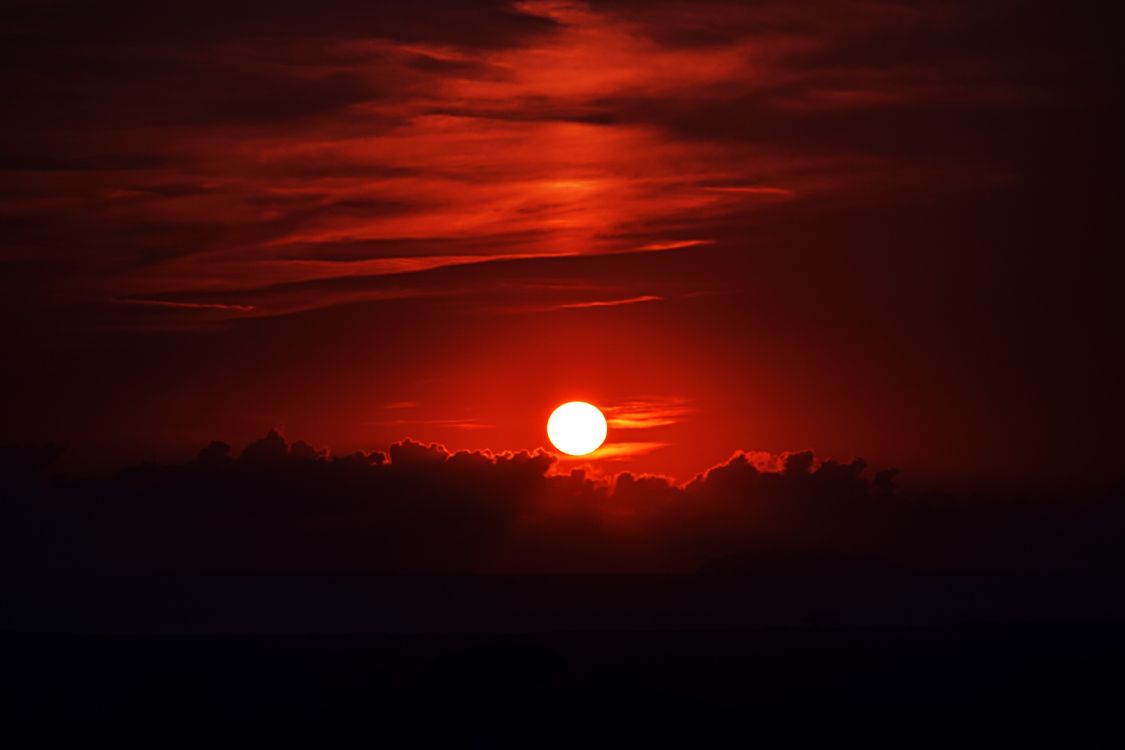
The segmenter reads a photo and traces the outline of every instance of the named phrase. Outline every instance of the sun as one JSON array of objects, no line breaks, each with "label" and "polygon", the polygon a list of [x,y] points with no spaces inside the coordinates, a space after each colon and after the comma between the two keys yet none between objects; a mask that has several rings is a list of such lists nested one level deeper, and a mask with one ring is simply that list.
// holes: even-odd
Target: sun
[{"label": "sun", "polygon": [[596,407],[586,402],[575,401],[562,404],[556,408],[550,416],[547,425],[547,434],[552,444],[560,451],[569,455],[579,456],[591,453],[600,447],[607,437],[607,422],[601,411]]}]

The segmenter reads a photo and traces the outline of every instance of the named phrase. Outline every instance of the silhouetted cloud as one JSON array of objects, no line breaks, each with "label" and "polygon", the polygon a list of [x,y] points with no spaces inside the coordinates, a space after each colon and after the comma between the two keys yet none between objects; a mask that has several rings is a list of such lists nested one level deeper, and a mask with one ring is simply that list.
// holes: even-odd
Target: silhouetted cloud
[{"label": "silhouetted cloud", "polygon": [[58,447],[6,451],[5,564],[8,570],[102,570],[121,573],[131,570],[364,571],[718,571],[751,573],[767,561],[809,559],[869,560],[911,569],[1113,565],[1120,555],[1110,535],[1123,521],[1121,497],[1023,498],[1018,504],[985,494],[971,499],[900,496],[893,487],[894,470],[871,473],[862,461],[819,461],[809,450],[776,456],[741,453],[681,486],[664,477],[627,474],[594,480],[582,470],[559,471],[556,457],[547,453],[452,452],[442,446],[405,440],[381,452],[337,455],[272,431],[233,457],[229,445],[214,441],[187,465],[139,465],[108,479],[43,481],[45,468],[59,453]]}]

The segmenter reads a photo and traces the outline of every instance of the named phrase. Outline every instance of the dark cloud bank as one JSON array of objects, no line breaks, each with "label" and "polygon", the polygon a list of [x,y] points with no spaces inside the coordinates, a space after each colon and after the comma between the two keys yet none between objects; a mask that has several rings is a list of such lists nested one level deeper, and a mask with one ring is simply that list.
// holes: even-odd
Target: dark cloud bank
[{"label": "dark cloud bank", "polygon": [[52,477],[49,468],[60,447],[9,451],[6,553],[7,570],[137,572],[165,571],[491,573],[634,573],[755,572],[758,565],[831,558],[918,569],[1007,570],[1072,570],[1121,564],[1116,533],[1125,527],[1119,490],[1063,489],[1050,498],[1006,497],[995,492],[901,496],[895,489],[896,470],[872,471],[861,461],[818,460],[810,451],[763,458],[741,453],[681,486],[661,477],[623,473],[608,479],[589,478],[584,471],[556,472],[552,454],[459,452],[406,440],[383,452],[335,456],[272,432],[235,455],[226,443],[214,442],[185,465],[141,464],[104,479],[75,480]]}]

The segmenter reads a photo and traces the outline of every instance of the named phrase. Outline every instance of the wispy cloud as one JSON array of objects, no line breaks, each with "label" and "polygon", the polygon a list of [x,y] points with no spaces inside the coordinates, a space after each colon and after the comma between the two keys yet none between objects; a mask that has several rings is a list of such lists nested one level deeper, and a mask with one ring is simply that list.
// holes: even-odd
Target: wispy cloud
[{"label": "wispy cloud", "polygon": [[583,456],[568,456],[564,454],[559,454],[558,459],[561,471],[566,472],[575,465],[593,461],[623,461],[640,456],[648,455],[671,445],[670,443],[663,441],[635,441],[623,442],[613,441],[604,444],[594,452]]},{"label": "wispy cloud", "polygon": [[578,310],[596,308],[616,307],[630,305],[663,301],[666,298],[655,295],[640,295],[634,297],[592,300],[572,302],[561,302],[553,304],[533,304],[513,305],[502,308],[503,312],[515,314],[550,312],[569,310]]},{"label": "wispy cloud", "polygon": [[657,251],[681,249],[709,244],[713,244],[714,240],[704,239],[690,239],[688,240],[679,240],[661,241],[649,243],[640,246],[636,249],[644,251]]},{"label": "wispy cloud", "polygon": [[655,295],[644,295],[640,296],[621,299],[568,303],[559,305],[557,309],[577,309],[597,307],[609,307],[659,301],[663,300],[663,298]]},{"label": "wispy cloud", "polygon": [[[278,17],[261,33],[184,17],[158,44],[140,45],[120,28],[101,27],[65,55],[37,54],[51,93],[22,98],[20,152],[8,155],[21,187],[4,197],[3,216],[14,221],[6,252],[53,264],[90,298],[134,300],[124,304],[263,316],[342,304],[357,298],[297,285],[326,279],[416,275],[448,266],[705,247],[716,224],[746,219],[801,198],[881,189],[949,163],[948,154],[904,169],[900,158],[887,159],[886,113],[926,101],[979,106],[1005,74],[974,58],[950,61],[944,44],[918,51],[919,61],[901,65],[875,41],[887,30],[924,36],[957,22],[956,14],[939,6],[821,5],[799,9],[783,3],[659,3],[608,7],[578,2],[524,2],[473,10],[440,3],[422,16],[329,6],[313,28]],[[615,300],[569,300],[578,308],[651,301],[648,290],[626,289]],[[247,305],[204,300],[217,292],[239,297],[289,284],[286,296],[264,293]],[[46,45],[87,33],[79,27],[60,34],[52,17],[40,32]],[[199,18],[225,18],[230,9],[204,1]]]},{"label": "wispy cloud", "polygon": [[643,430],[669,426],[679,423],[694,411],[687,401],[679,398],[646,398],[612,405],[604,408],[610,428],[624,430]]},{"label": "wispy cloud", "polygon": [[111,301],[117,304],[168,309],[173,310],[200,311],[218,311],[239,313],[246,312],[252,312],[256,308],[252,305],[176,301],[168,300],[119,298]]},{"label": "wispy cloud", "polygon": [[364,422],[367,426],[390,427],[432,427],[449,428],[463,430],[480,430],[491,429],[496,426],[473,419],[389,419]]},{"label": "wispy cloud", "polygon": [[388,402],[381,407],[386,410],[398,410],[413,409],[419,407],[421,402],[406,400],[398,401]]}]

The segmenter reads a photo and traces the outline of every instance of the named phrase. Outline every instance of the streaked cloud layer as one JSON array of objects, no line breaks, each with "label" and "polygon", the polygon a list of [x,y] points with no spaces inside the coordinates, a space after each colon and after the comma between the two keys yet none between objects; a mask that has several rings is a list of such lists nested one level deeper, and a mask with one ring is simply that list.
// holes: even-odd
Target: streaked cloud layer
[{"label": "streaked cloud layer", "polygon": [[[63,5],[53,12],[26,7],[8,11],[12,37],[35,42],[9,49],[5,84],[23,117],[2,155],[8,179],[2,215],[11,235],[4,257],[45,267],[53,291],[70,300],[139,300],[188,313],[260,316],[426,291],[407,281],[365,284],[346,293],[298,286],[336,278],[406,277],[428,269],[486,261],[678,249],[712,243],[731,222],[743,223],[783,202],[855,195],[928,179],[1003,179],[1003,169],[957,168],[915,143],[876,137],[898,119],[919,116],[918,104],[969,107],[1035,100],[1035,87],[1004,87],[1011,67],[971,54],[953,61],[942,47],[886,50],[880,39],[931,39],[976,19],[942,4],[852,3],[793,7],[786,4],[521,2],[509,5],[443,3],[423,14],[342,3],[314,14],[296,5],[242,10],[204,3],[196,13],[164,17],[128,3],[98,11]],[[621,299],[647,299],[656,289],[634,288]]]}]

